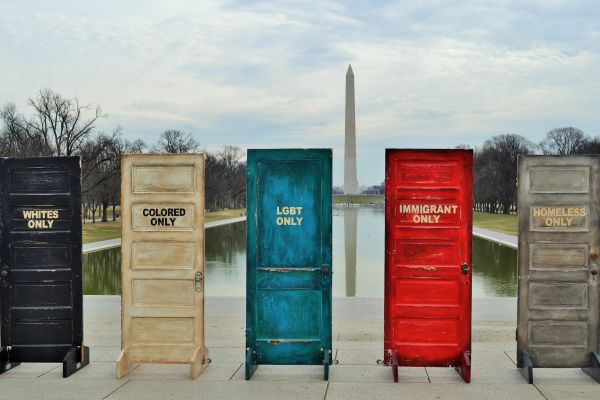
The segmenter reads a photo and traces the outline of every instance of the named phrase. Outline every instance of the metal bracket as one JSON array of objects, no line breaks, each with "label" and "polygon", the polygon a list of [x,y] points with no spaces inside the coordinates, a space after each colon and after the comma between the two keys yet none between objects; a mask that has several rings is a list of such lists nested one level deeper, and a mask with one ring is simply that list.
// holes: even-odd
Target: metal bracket
[{"label": "metal bracket", "polygon": [[533,384],[533,364],[528,352],[524,351],[521,354],[521,356],[522,366],[518,367],[520,371],[521,374],[529,384]]},{"label": "metal bracket", "polygon": [[11,361],[11,349],[8,347],[0,347],[0,374],[1,374],[8,371],[17,366],[21,363],[19,362],[15,362]]},{"label": "metal bracket", "polygon": [[471,356],[470,351],[463,351],[457,364],[455,368],[456,370],[461,376],[466,383],[471,383]]},{"label": "metal bracket", "polygon": [[253,375],[258,367],[258,365],[256,359],[256,352],[252,350],[249,346],[246,350],[245,371],[245,380],[250,380]]},{"label": "metal bracket", "polygon": [[70,349],[65,356],[62,362],[63,366],[63,378],[66,378],[83,368],[89,364],[89,347],[85,346],[75,346]]},{"label": "metal bracket", "polygon": [[329,367],[332,363],[333,362],[332,357],[332,351],[329,349],[323,349],[322,347],[321,352],[321,356],[324,368],[324,380],[328,382],[329,376]]},{"label": "metal bracket", "polygon": [[393,380],[396,384],[398,381],[398,361],[397,354],[395,350],[390,349],[388,351],[390,355],[391,364],[392,370]]},{"label": "metal bracket", "polygon": [[597,352],[592,352],[591,355],[591,366],[587,368],[582,368],[583,371],[589,375],[595,380],[599,383],[600,383],[600,354]]}]

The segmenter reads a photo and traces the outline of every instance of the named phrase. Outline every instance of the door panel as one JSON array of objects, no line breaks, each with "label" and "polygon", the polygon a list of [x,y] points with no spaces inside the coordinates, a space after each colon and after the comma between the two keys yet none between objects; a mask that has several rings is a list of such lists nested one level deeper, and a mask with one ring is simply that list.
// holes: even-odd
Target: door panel
[{"label": "door panel", "polygon": [[[281,290],[258,291],[257,318],[257,337],[264,339],[295,339],[299,338],[314,339],[319,339],[321,334],[321,291],[312,290],[308,291],[291,291],[289,287]],[[282,316],[290,316],[283,319]]]},{"label": "door panel", "polygon": [[248,150],[248,232],[247,297],[247,347],[256,353],[257,364],[323,364],[323,350],[331,350],[331,150]]},{"label": "door panel", "polygon": [[528,156],[519,158],[518,192],[519,196],[519,257],[518,362],[522,365],[522,352],[527,351],[534,367],[585,367],[591,365],[591,351],[598,351],[598,278],[589,272],[599,266],[593,258],[600,248],[598,241],[598,175],[600,164],[600,156]]},{"label": "door panel", "polygon": [[80,170],[79,157],[39,157],[39,158],[2,159],[2,264],[8,275],[0,283],[2,298],[2,346],[10,347],[10,362],[61,362],[71,348],[83,345],[82,313],[81,214]]},{"label": "door panel", "polygon": [[[321,197],[321,171],[322,167],[320,161],[301,160],[258,161],[258,216],[258,231],[259,239],[258,257],[259,267],[283,266],[290,267],[296,267],[320,265],[322,256],[320,249],[321,245],[321,214],[322,210]],[[288,245],[294,242],[294,246]]]},{"label": "door panel", "polygon": [[471,331],[471,266],[472,152],[460,150],[388,150],[386,154],[386,236],[385,315],[385,360],[387,364],[393,364],[393,353],[397,358],[398,365],[415,366],[458,366],[463,353],[470,353]]},{"label": "door panel", "polygon": [[122,351],[117,364],[117,376],[121,377],[128,373],[136,363],[190,363],[190,377],[196,378],[206,365],[207,352],[204,340],[204,174],[204,156],[200,154],[146,155],[127,155],[122,158],[121,204],[122,210]]}]

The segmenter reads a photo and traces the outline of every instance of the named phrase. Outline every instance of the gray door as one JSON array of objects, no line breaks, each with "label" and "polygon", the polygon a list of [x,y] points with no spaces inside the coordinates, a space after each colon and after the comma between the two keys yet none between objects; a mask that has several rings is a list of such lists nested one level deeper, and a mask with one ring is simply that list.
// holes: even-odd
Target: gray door
[{"label": "gray door", "polygon": [[525,156],[519,158],[518,174],[519,222],[519,243],[518,354],[520,366],[522,351],[528,351],[534,367],[585,367],[591,365],[591,351],[598,351],[599,301],[598,255],[600,248],[598,229],[598,187],[600,156]]}]

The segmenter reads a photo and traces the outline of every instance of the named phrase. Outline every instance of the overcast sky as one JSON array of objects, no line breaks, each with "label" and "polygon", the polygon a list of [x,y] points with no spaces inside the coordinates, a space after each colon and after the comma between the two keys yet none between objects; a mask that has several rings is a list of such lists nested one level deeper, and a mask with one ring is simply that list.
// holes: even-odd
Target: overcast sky
[{"label": "overcast sky", "polygon": [[356,78],[358,177],[360,185],[380,183],[384,177],[384,148],[392,147],[444,148],[462,144],[481,145],[486,138],[497,134],[518,133],[538,142],[550,128],[573,125],[592,135],[600,134],[600,10],[597,1],[414,1],[392,2],[366,1],[154,1],[60,1],[0,1],[0,103],[13,102],[26,113],[26,100],[44,86],[87,103],[100,104],[109,116],[99,126],[106,131],[120,123],[128,139],[141,138],[152,144],[163,129],[179,129],[193,134],[209,151],[227,143],[245,148],[278,147],[329,147],[334,149],[334,185],[343,184],[344,86],[347,66],[351,62]]}]

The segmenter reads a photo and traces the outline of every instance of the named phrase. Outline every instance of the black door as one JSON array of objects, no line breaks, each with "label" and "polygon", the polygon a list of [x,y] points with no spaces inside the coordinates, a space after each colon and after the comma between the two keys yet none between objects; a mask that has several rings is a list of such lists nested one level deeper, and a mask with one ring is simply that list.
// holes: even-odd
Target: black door
[{"label": "black door", "polygon": [[87,349],[83,347],[82,292],[81,174],[79,157],[4,158],[0,165],[2,207],[1,212],[0,282],[2,326],[1,335],[2,353],[0,357],[0,373],[21,362],[63,362],[63,375],[67,376],[88,363]]}]

